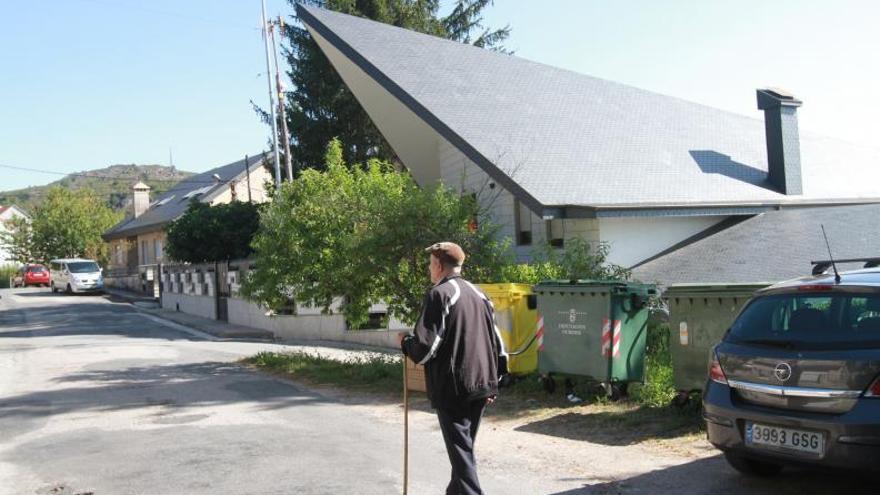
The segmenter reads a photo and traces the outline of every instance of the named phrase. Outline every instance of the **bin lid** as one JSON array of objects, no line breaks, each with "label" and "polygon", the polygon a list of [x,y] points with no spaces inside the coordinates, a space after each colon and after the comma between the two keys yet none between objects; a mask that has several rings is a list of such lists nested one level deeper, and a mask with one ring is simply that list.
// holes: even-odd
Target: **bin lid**
[{"label": "bin lid", "polygon": [[676,284],[668,286],[664,291],[666,297],[670,297],[694,295],[710,295],[714,296],[733,295],[750,295],[756,291],[772,285],[769,281],[762,283],[735,283],[725,284],[721,283],[699,284]]},{"label": "bin lid", "polygon": [[535,292],[551,291],[566,292],[579,292],[592,289],[601,289],[614,290],[619,293],[649,293],[656,290],[656,286],[653,284],[615,280],[604,280],[581,279],[577,280],[549,280],[543,281],[535,285]]},{"label": "bin lid", "polygon": [[477,285],[482,291],[491,297],[496,296],[508,297],[515,296],[528,295],[532,294],[532,286],[528,284],[518,283],[490,283],[488,284],[482,283]]}]

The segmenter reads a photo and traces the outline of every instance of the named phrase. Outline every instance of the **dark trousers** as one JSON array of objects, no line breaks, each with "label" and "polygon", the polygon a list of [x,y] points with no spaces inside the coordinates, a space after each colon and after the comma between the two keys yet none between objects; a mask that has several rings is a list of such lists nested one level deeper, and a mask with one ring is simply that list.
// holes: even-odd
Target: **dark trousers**
[{"label": "dark trousers", "polygon": [[437,409],[438,418],[452,469],[451,479],[446,491],[446,495],[477,495],[482,494],[476,470],[476,463],[474,453],[474,445],[479,425],[486,403],[486,399],[480,399],[463,404],[459,407]]}]

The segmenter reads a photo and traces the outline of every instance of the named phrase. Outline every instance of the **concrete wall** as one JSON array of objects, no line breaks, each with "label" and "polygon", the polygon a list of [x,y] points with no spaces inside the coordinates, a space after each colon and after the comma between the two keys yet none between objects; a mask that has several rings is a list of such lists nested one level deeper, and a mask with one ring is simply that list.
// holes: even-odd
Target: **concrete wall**
[{"label": "concrete wall", "polygon": [[[226,276],[233,297],[227,298],[228,320],[230,324],[262,329],[272,332],[277,340],[284,341],[318,340],[355,343],[380,347],[395,348],[397,331],[410,329],[396,321],[389,322],[390,329],[374,330],[348,330],[346,320],[339,312],[340,301],[335,301],[330,309],[333,314],[323,314],[319,308],[300,306],[296,315],[268,315],[266,309],[237,296],[242,273],[231,269]],[[213,265],[166,265],[163,270],[162,280],[163,284],[162,305],[164,309],[180,311],[209,319],[217,319],[215,296],[214,271],[208,271]],[[374,305],[370,312],[385,312],[384,305]]]},{"label": "concrete wall", "polygon": [[600,218],[598,231],[600,240],[610,245],[609,262],[623,266],[630,267],[706,229],[728,217],[722,216],[692,216],[688,217],[634,217]]},{"label": "concrete wall", "polygon": [[217,319],[215,298],[211,296],[205,296],[185,294],[169,292],[162,292],[162,309],[176,310],[201,317],[212,319]]},{"label": "concrete wall", "polygon": [[105,276],[104,279],[105,286],[125,290],[139,292],[143,290],[143,282],[139,274],[133,274],[135,275],[115,276]]},{"label": "concrete wall", "polygon": [[236,298],[229,298],[228,303],[229,323],[272,331],[277,340],[286,341],[318,340],[353,343],[390,348],[397,348],[396,335],[398,330],[347,330],[345,318],[340,314],[324,315],[318,314],[279,315],[267,316],[266,310],[249,301]]}]

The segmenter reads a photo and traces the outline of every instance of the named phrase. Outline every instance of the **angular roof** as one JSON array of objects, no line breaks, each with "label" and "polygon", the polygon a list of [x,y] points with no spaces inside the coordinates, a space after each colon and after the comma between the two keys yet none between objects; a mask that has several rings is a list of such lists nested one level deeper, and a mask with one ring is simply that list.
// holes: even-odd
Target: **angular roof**
[{"label": "angular roof", "polygon": [[[804,195],[786,197],[767,183],[767,156],[763,121],[664,95],[360,18],[299,4],[296,12],[325,52],[337,51],[495,179],[535,210],[572,207],[594,213],[601,209],[722,207],[836,203],[880,197],[876,184],[880,181],[880,150],[801,132],[801,150]],[[358,98],[369,98],[371,93],[360,94],[352,88]]]},{"label": "angular roof", "polygon": [[[880,204],[794,208],[771,211],[743,220],[714,228],[633,268],[633,276],[639,280],[667,285],[685,283],[746,283],[777,282],[811,274],[811,261],[827,260],[829,256],[821,230],[824,224],[834,257],[838,259],[880,257]],[[858,268],[860,265],[846,265],[846,269]]]},{"label": "angular roof", "polygon": [[[222,191],[225,184],[232,180],[237,180],[245,176],[245,160],[241,160],[186,178],[175,185],[161,196],[154,199],[147,211],[136,218],[127,218],[103,234],[103,238],[108,241],[114,239],[135,235],[156,230],[179,217],[186,211],[191,200],[196,199],[203,201],[212,199],[213,195]],[[252,171],[255,165],[260,164],[267,155],[259,154],[248,158],[247,168]],[[219,182],[213,178],[215,174],[222,178]]]}]

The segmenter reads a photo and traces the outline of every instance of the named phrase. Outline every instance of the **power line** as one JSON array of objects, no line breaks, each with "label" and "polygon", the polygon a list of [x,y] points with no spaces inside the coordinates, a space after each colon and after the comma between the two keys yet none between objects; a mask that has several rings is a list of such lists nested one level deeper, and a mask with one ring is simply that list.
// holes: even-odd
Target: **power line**
[{"label": "power line", "polygon": [[[85,173],[73,172],[69,173],[25,167],[4,164],[0,164],[0,168],[56,175],[67,177],[77,177],[95,179],[115,180],[119,181],[132,180],[140,180],[141,171],[135,175],[131,176],[116,176],[92,175]],[[184,177],[177,179],[144,179],[150,182],[157,183],[177,183],[187,181],[187,183],[204,184],[216,183],[217,181],[213,179],[199,180],[192,180],[192,178],[201,174],[192,174],[194,175]],[[33,187],[43,187],[41,186],[30,186]]]}]

